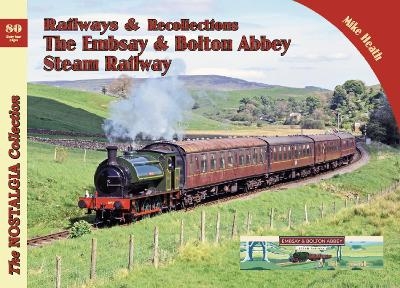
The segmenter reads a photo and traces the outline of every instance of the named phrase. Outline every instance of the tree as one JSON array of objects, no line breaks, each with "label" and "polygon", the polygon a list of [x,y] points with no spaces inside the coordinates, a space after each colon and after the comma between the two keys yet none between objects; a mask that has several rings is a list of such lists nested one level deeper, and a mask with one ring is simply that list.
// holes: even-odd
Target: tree
[{"label": "tree", "polygon": [[347,97],[347,93],[345,89],[340,85],[337,85],[334,90],[333,96],[331,102],[331,109],[335,110],[339,107],[344,105],[343,104],[345,103]]},{"label": "tree", "polygon": [[347,94],[353,93],[360,96],[364,95],[366,90],[365,84],[362,81],[358,80],[348,80],[343,84],[343,88],[346,90]]},{"label": "tree", "polygon": [[309,115],[313,114],[313,113],[316,109],[321,107],[321,103],[320,99],[315,96],[311,95],[309,97],[308,95],[305,101],[305,107],[306,111]]},{"label": "tree", "polygon": [[122,75],[110,83],[107,90],[112,94],[118,96],[125,98],[129,97],[128,96],[131,91],[133,82],[133,78],[130,77],[124,74],[122,74]]},{"label": "tree", "polygon": [[303,109],[304,103],[296,98],[292,96],[288,98],[288,108],[289,112],[294,113],[301,113]]},{"label": "tree", "polygon": [[400,138],[399,129],[396,123],[393,113],[389,104],[385,96],[381,100],[381,104],[376,107],[371,114],[370,119],[367,125],[367,136],[374,140],[391,145],[396,145],[400,144]]},{"label": "tree", "polygon": [[[335,115],[335,118],[340,115],[341,126],[345,128],[354,127],[354,123],[365,123],[369,120],[370,111],[374,109],[379,102],[381,92],[371,89],[367,89],[362,81],[358,80],[348,80],[342,85],[336,85],[331,102],[330,107],[333,111],[332,115]],[[336,122],[333,116],[331,120],[332,123]]]}]

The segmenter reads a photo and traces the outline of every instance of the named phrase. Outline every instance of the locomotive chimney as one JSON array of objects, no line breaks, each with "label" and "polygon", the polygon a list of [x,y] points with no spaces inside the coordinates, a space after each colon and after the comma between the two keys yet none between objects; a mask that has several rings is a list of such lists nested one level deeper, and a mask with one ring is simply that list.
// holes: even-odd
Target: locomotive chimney
[{"label": "locomotive chimney", "polygon": [[110,165],[117,165],[117,151],[118,147],[116,146],[107,146],[108,157],[108,161],[107,164]]}]

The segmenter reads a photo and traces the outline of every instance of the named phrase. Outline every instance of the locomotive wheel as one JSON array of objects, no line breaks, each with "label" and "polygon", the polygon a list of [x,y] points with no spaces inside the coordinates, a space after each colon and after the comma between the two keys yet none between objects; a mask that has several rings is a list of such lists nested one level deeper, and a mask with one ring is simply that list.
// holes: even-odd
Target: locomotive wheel
[{"label": "locomotive wheel", "polygon": [[125,223],[133,223],[137,220],[135,218],[132,214],[128,213],[124,215]]}]

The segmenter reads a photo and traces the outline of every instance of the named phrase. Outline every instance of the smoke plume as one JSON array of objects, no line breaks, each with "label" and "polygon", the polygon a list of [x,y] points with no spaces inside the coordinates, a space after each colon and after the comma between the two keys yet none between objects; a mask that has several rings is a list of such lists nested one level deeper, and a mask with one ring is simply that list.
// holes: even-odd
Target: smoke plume
[{"label": "smoke plume", "polygon": [[144,138],[172,140],[175,137],[181,138],[183,131],[182,123],[185,118],[190,112],[194,102],[191,96],[186,90],[182,82],[175,76],[172,77],[158,78],[150,78],[138,87],[135,87],[127,99],[123,99],[110,104],[110,114],[109,118],[105,120],[103,128],[107,137],[110,142],[114,142],[120,140],[129,140],[134,141],[139,134]]}]

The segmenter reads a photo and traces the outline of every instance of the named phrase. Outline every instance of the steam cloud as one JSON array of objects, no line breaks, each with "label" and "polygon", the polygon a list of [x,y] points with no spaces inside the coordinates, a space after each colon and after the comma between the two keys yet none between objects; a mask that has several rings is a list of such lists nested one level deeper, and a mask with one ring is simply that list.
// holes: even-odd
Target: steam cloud
[{"label": "steam cloud", "polygon": [[127,99],[123,99],[110,105],[110,117],[104,121],[103,128],[108,139],[111,142],[122,139],[134,141],[137,136],[141,134],[144,137],[148,137],[154,140],[162,138],[167,140],[171,140],[176,136],[181,139],[183,132],[182,122],[192,107],[194,102],[191,96],[186,90],[182,82],[176,76],[163,78],[152,78],[148,79],[131,93]]}]

